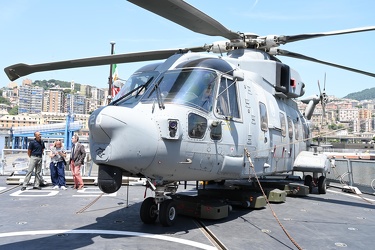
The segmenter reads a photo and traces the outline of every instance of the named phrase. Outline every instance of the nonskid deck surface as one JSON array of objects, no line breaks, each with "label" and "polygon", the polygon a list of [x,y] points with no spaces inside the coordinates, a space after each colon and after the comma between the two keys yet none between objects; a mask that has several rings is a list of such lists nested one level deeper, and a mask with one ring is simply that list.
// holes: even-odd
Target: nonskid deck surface
[{"label": "nonskid deck surface", "polygon": [[[201,220],[202,224],[198,223],[196,219],[180,215],[174,226],[165,228],[159,223],[148,225],[143,224],[139,215],[139,210],[144,197],[153,195],[152,191],[145,191],[145,186],[124,186],[114,194],[104,194],[95,186],[88,186],[83,190],[78,191],[69,187],[68,190],[53,190],[51,186],[36,191],[30,188],[21,193],[19,185],[6,185],[6,176],[0,176],[1,209],[0,218],[0,248],[5,249],[168,249],[176,248],[183,249],[217,249],[200,228],[203,224],[220,240],[227,249],[297,249],[274,217],[271,208],[293,241],[303,249],[363,249],[367,249],[372,246],[375,227],[375,196],[365,194],[360,196],[343,192],[336,188],[329,188],[326,195],[314,193],[304,197],[287,197],[285,202],[256,210],[234,207],[227,218],[218,220]],[[195,183],[188,183],[186,191],[182,184],[177,191],[195,195]]]}]

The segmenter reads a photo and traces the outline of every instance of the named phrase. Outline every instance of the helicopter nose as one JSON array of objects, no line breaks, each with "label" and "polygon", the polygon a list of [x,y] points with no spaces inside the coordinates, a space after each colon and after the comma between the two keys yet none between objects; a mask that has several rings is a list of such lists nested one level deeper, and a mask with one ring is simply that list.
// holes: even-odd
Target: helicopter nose
[{"label": "helicopter nose", "polygon": [[157,149],[158,135],[157,128],[149,117],[140,112],[130,108],[115,106],[108,106],[93,112],[89,119],[90,141],[90,150],[91,156],[96,164],[105,164],[119,167],[129,172],[138,173],[149,166],[156,154]]},{"label": "helicopter nose", "polygon": [[117,110],[109,107],[104,107],[104,108],[94,111],[90,117],[89,122],[90,138],[95,142],[110,143],[112,138],[118,133],[120,129],[125,129],[127,124],[125,119],[123,119],[118,115],[122,114]]}]

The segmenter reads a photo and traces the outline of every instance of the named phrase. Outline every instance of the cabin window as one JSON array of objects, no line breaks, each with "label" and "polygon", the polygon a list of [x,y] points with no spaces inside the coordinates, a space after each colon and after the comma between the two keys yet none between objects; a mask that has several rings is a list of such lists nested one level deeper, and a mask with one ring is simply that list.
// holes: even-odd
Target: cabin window
[{"label": "cabin window", "polygon": [[286,126],[285,115],[282,113],[280,113],[280,120],[281,132],[282,136],[284,136],[285,138],[286,134]]},{"label": "cabin window", "polygon": [[302,127],[303,127],[303,138],[305,139],[309,139],[309,126],[306,122],[305,120]]},{"label": "cabin window", "polygon": [[268,121],[266,105],[264,103],[260,102],[259,105],[260,118],[260,122],[261,130],[266,131],[268,130]]},{"label": "cabin window", "polygon": [[299,132],[298,134],[299,130],[299,121],[297,120],[296,119],[294,123],[295,131],[295,139],[298,140],[299,138]]},{"label": "cabin window", "polygon": [[289,138],[292,139],[293,137],[293,125],[292,121],[290,117],[287,117],[288,126],[288,130]]},{"label": "cabin window", "polygon": [[207,119],[199,115],[192,113],[191,112],[188,116],[188,131],[189,137],[197,139],[202,139],[207,129]]},{"label": "cabin window", "polygon": [[223,116],[227,118],[240,118],[240,114],[239,110],[238,103],[237,89],[236,82],[223,76],[221,79],[217,98],[217,102],[216,111],[218,114]]}]

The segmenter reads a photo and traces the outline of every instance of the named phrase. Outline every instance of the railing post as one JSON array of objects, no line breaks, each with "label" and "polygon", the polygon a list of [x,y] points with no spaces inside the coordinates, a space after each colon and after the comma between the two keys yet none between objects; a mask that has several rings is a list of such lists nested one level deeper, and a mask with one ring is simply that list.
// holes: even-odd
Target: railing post
[{"label": "railing post", "polygon": [[48,149],[46,150],[44,150],[42,158],[42,173],[41,171],[42,176],[46,175],[47,163],[47,158],[46,158],[48,153],[50,150]]},{"label": "railing post", "polygon": [[353,176],[352,167],[352,163],[350,159],[347,159],[348,167],[349,181],[349,185],[352,186],[353,186]]},{"label": "railing post", "polygon": [[0,175],[4,175],[5,162],[4,155],[4,149],[2,149],[1,159],[0,166]]}]

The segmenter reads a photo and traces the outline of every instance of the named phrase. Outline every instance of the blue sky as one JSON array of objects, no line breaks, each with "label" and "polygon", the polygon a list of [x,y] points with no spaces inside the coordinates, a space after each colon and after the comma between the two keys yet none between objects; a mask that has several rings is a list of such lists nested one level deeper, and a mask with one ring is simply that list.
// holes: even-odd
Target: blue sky
[{"label": "blue sky", "polygon": [[[150,50],[198,46],[225,39],[219,37],[212,37],[195,33],[124,0],[67,0],[61,1],[39,0],[1,0],[0,5],[0,64],[1,68],[18,63],[32,64],[105,55],[110,54],[110,41],[116,41],[115,54]],[[375,25],[375,1],[371,0],[318,0],[312,1],[290,0],[283,1],[269,0],[238,0],[228,1],[206,0],[189,0],[188,3],[196,7],[220,22],[230,30],[255,33],[262,36],[271,34],[288,35],[323,32]],[[375,73],[375,31],[319,38],[290,43],[280,48],[323,60]],[[318,93],[318,79],[322,87],[325,73],[327,94],[342,97],[349,93],[375,87],[375,78],[370,77],[306,61],[284,57],[277,57],[282,61],[298,71],[306,84],[306,96]],[[53,71],[33,74],[16,80],[19,85],[26,78],[33,80],[55,79],[92,85],[103,88],[108,86],[109,66],[100,66],[96,67]],[[147,63],[118,64],[118,70],[120,78],[126,79],[138,68]],[[2,69],[0,73],[0,87],[6,86],[9,81]]]}]

